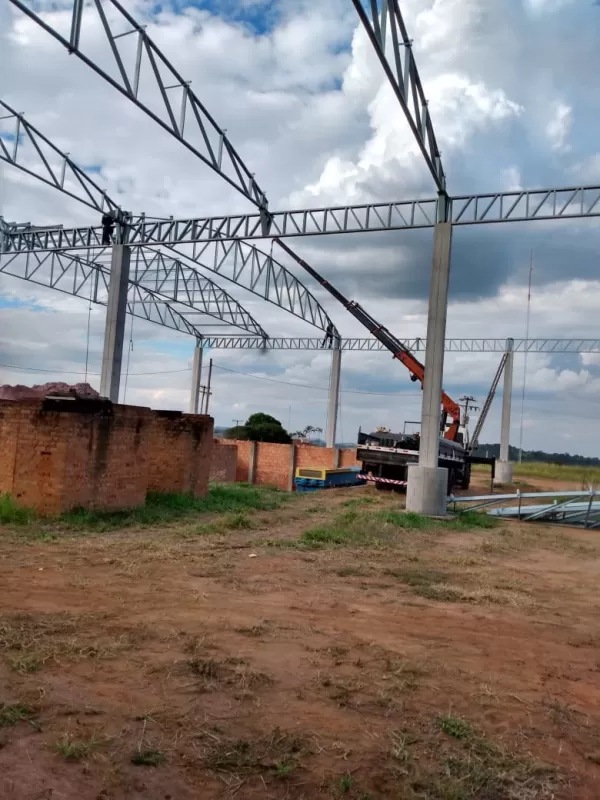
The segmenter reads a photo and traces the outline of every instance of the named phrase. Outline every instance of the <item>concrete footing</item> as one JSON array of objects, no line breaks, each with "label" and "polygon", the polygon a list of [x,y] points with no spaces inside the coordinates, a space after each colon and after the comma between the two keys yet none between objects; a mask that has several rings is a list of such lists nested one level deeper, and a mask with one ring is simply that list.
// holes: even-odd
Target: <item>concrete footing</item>
[{"label": "concrete footing", "polygon": [[445,516],[447,512],[447,492],[448,472],[447,468],[429,467],[414,466],[408,467],[408,475],[406,501],[406,510],[430,516]]},{"label": "concrete footing", "polygon": [[507,461],[496,460],[495,467],[495,474],[494,483],[499,485],[502,484],[511,484],[513,480],[513,462]]}]

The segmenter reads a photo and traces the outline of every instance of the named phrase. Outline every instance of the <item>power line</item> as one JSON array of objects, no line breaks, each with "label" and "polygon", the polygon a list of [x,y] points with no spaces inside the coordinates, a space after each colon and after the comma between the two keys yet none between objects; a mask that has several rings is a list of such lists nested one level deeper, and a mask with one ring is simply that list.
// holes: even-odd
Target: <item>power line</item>
[{"label": "power line", "polygon": [[[328,387],[321,387],[303,384],[299,384],[265,377],[238,371],[223,367],[214,365],[214,369],[224,370],[231,373],[245,376],[260,380],[291,386],[295,388],[303,388],[326,392],[330,391]],[[354,390],[341,390],[341,393],[347,394],[348,393],[364,395],[387,396],[392,396],[411,395],[414,393],[409,391],[401,392],[373,392]]]},{"label": "power line", "polygon": [[[15,370],[27,372],[36,372],[54,374],[59,373],[63,374],[84,375],[87,373],[79,371],[71,371],[60,369],[52,369],[28,367],[24,367],[16,365],[6,364],[0,363],[0,367]],[[130,373],[130,376],[138,376],[170,374],[186,372],[190,372],[192,368],[184,368],[184,369],[150,372],[134,373]],[[87,375],[99,376],[102,373],[93,373],[88,371]]]},{"label": "power line", "polygon": [[[225,367],[214,365],[212,369],[217,369],[231,373],[259,380],[290,386],[297,388],[328,392],[329,388],[304,384],[300,384],[274,379],[234,370]],[[36,372],[52,374],[60,373],[63,374],[84,375],[85,373],[78,371],[70,371],[59,369],[52,369],[28,367],[0,363],[0,367],[27,372]],[[347,394],[352,394],[389,397],[400,396],[412,396],[413,392],[406,391],[402,392],[372,392],[356,390],[341,390],[340,393]],[[191,372],[191,368],[185,368],[181,369],[151,372],[131,373],[129,377],[173,374],[187,372]],[[88,372],[87,375],[97,376],[101,373],[96,373]]]}]

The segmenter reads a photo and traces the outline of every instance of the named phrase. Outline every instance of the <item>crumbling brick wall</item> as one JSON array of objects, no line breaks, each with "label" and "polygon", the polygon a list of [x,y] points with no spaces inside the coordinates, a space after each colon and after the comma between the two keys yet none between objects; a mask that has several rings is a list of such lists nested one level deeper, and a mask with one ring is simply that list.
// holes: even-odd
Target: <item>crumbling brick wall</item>
[{"label": "crumbling brick wall", "polygon": [[238,458],[238,446],[233,442],[221,441],[216,438],[213,442],[210,467],[210,481],[217,482],[235,482],[236,478]]},{"label": "crumbling brick wall", "polygon": [[210,416],[184,414],[178,411],[154,411],[148,433],[148,491],[190,493],[201,497],[207,492],[211,462],[213,437],[213,420]]}]

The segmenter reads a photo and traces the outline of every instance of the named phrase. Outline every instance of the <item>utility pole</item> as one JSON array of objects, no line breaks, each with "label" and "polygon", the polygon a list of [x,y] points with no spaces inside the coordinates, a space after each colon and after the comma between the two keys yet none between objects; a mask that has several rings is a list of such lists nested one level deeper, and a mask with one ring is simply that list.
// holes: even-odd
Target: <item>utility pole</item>
[{"label": "utility pole", "polygon": [[213,362],[212,357],[209,361],[209,365],[207,385],[205,391],[203,406],[203,413],[207,415],[209,410],[209,405],[211,393],[211,383]]},{"label": "utility pole", "polygon": [[467,445],[469,441],[468,432],[468,425],[470,421],[469,411],[478,411],[479,407],[474,404],[475,397],[465,395],[459,399],[459,403],[464,404],[462,420],[462,425],[465,431],[465,442]]},{"label": "utility pole", "polygon": [[234,424],[236,427],[240,426],[243,422],[243,420],[239,419],[233,419]]}]

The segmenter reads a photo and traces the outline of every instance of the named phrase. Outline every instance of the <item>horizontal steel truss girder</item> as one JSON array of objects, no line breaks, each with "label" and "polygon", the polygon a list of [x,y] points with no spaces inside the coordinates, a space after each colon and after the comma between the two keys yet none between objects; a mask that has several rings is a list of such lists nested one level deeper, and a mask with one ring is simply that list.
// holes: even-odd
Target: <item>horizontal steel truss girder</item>
[{"label": "horizontal steel truss girder", "polygon": [[[277,212],[271,212],[269,233],[265,234],[262,215],[254,214],[161,221],[149,221],[143,217],[133,217],[128,230],[128,243],[132,245],[172,245],[220,240],[274,238],[409,229],[435,227],[438,199],[429,199]],[[465,225],[599,217],[600,213],[600,185],[459,196],[449,200],[449,220],[455,225]],[[101,246],[103,230],[99,227],[30,229],[20,226],[5,233],[0,250],[16,251],[55,249],[75,249]]]},{"label": "horizontal steel truss girder", "polygon": [[[51,25],[59,17],[42,16],[34,3],[10,0],[13,5],[54,38],[71,54],[75,55],[179,141],[183,145],[259,208],[266,209],[267,203],[265,195],[225,134],[191,88],[191,82],[184,79],[151,39],[144,26],[139,24],[117,0],[94,0],[90,4],[80,0],[73,0],[69,39]],[[110,56],[110,66],[105,71],[95,60],[98,51],[89,45],[95,41],[85,34],[86,29],[104,31],[106,51]]]},{"label": "horizontal steel truss girder", "polygon": [[[249,349],[290,350],[323,350],[323,338],[270,338],[265,341],[255,337],[224,337],[205,337],[205,346],[217,349]],[[600,352],[600,339],[514,339],[514,352],[557,353],[593,353]],[[505,352],[507,348],[507,339],[445,339],[445,351],[463,353],[492,353]],[[345,351],[388,351],[379,341],[369,338],[341,338],[340,348]],[[420,338],[402,340],[403,344],[413,352],[425,351],[425,340]]]},{"label": "horizontal steel truss girder", "polygon": [[[267,334],[251,315],[232,297],[210,280],[172,259],[159,272],[151,259],[149,265],[144,259],[145,254],[140,248],[131,261],[128,298],[128,312],[132,315],[196,337],[205,338],[200,326],[209,324],[206,317],[259,336],[263,341]],[[106,305],[110,278],[110,248],[101,257],[94,261],[83,259],[79,255],[53,251],[39,253],[0,255],[0,272],[60,291],[102,305]]]}]

